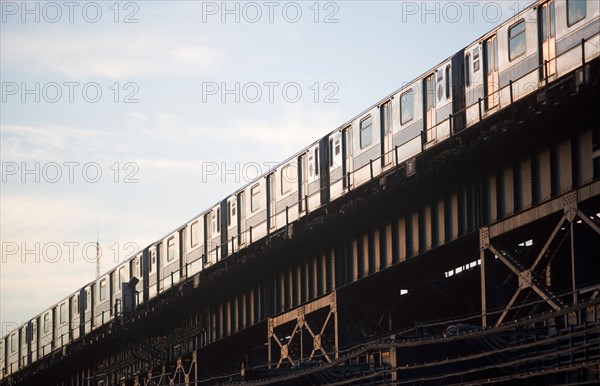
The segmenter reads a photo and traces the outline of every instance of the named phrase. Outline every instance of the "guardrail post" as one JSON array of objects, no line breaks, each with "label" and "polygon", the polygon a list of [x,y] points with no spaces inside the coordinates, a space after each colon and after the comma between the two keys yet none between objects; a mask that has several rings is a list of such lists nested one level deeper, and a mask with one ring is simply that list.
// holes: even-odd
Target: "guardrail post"
[{"label": "guardrail post", "polygon": [[308,200],[308,195],[305,195],[305,210],[307,214],[309,213]]},{"label": "guardrail post", "polygon": [[253,242],[252,239],[252,226],[250,226],[249,229],[249,243],[251,244]]},{"label": "guardrail post", "polygon": [[373,179],[373,167],[372,165],[373,161],[371,158],[369,163],[370,171],[370,179]]},{"label": "guardrail post", "polygon": [[397,167],[399,165],[398,150],[398,146],[397,144],[394,148],[395,163]]},{"label": "guardrail post", "polygon": [[479,121],[483,120],[482,119],[482,110],[481,106],[482,98],[478,98],[478,105]]},{"label": "guardrail post", "polygon": [[449,127],[450,135],[454,134],[453,133],[453,115],[451,114],[449,114]]}]

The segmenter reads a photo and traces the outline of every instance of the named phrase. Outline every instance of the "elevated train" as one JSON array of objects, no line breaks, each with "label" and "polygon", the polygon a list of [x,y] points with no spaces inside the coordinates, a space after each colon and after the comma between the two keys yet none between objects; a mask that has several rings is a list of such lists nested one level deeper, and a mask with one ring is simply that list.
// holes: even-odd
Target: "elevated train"
[{"label": "elevated train", "polygon": [[472,126],[552,82],[575,71],[575,79],[585,79],[589,74],[589,63],[600,57],[600,2],[593,0],[542,0],[535,3],[393,93],[286,160],[272,170],[225,198],[191,220],[145,248],[96,280],[87,284],[0,339],[0,379],[7,377],[55,351],[60,350],[114,319],[120,313],[124,284],[137,278],[138,306],[152,299],[175,284],[223,260],[254,242],[278,230],[398,165],[405,164],[409,171],[415,157],[449,138],[454,134]]}]

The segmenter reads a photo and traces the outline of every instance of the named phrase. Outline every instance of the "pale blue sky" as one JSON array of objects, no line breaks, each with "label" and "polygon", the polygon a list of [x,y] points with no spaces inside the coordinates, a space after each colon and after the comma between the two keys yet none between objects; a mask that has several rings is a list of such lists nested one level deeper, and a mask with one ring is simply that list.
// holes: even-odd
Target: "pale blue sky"
[{"label": "pale blue sky", "polygon": [[[50,3],[29,2],[32,13],[23,12],[21,2],[3,2],[0,44],[2,92],[0,127],[2,171],[0,225],[3,258],[0,267],[0,320],[3,334],[15,324],[29,319],[95,278],[95,265],[82,256],[83,245],[96,239],[97,218],[103,251],[102,272],[109,270],[117,262],[127,258],[126,242],[141,248],[170,232],[255,176],[256,164],[266,170],[271,163],[281,161],[341,124],[471,42],[524,7],[529,1],[455,2],[350,1],[346,2],[274,2],[271,23],[268,2],[227,2],[232,14],[223,14],[222,2],[179,2],[143,1],[126,3],[80,2],[72,11],[73,22],[69,22],[69,9],[58,1],[60,16]],[[216,164],[248,173],[238,176],[202,175]],[[236,82],[240,84],[238,104],[234,94],[202,94],[216,85],[233,89]],[[275,82],[272,102],[267,98],[270,82]],[[103,93],[100,100],[92,104],[97,88]],[[92,183],[97,168],[103,173],[98,182]],[[253,104],[258,84],[263,96]],[[135,183],[123,183],[129,173]],[[34,171],[24,175],[23,166]],[[134,103],[124,103],[128,94]],[[74,174],[69,182],[69,164]],[[125,23],[126,16],[137,22]],[[69,102],[69,86],[74,90]]]}]

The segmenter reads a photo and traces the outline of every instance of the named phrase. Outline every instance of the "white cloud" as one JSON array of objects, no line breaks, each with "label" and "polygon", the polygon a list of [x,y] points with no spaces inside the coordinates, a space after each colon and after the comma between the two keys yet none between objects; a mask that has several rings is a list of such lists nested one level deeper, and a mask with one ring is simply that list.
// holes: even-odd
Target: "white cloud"
[{"label": "white cloud", "polygon": [[3,71],[18,70],[38,74],[54,72],[78,79],[98,76],[113,79],[131,80],[136,77],[148,75],[175,75],[188,72],[197,74],[217,68],[222,55],[213,47],[186,42],[182,39],[171,39],[158,29],[146,30],[142,34],[133,32],[126,34],[110,31],[101,31],[97,34],[77,34],[61,31],[55,32],[20,34],[10,31],[3,31],[1,60]]},{"label": "white cloud", "polygon": [[44,160],[63,161],[72,160],[74,156],[80,159],[82,154],[89,154],[99,149],[105,148],[108,142],[108,137],[106,133],[62,125],[27,125],[1,124],[0,129],[2,140],[2,157],[11,161],[30,160]]}]

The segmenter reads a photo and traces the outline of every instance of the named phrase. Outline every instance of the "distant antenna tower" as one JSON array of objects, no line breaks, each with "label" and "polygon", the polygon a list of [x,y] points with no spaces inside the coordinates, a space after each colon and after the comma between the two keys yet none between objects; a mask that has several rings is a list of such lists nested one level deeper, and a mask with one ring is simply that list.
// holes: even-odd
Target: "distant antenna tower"
[{"label": "distant antenna tower", "polygon": [[99,234],[98,215],[97,217],[97,234],[96,253],[96,278],[98,279],[100,276],[100,255],[99,238]]}]

